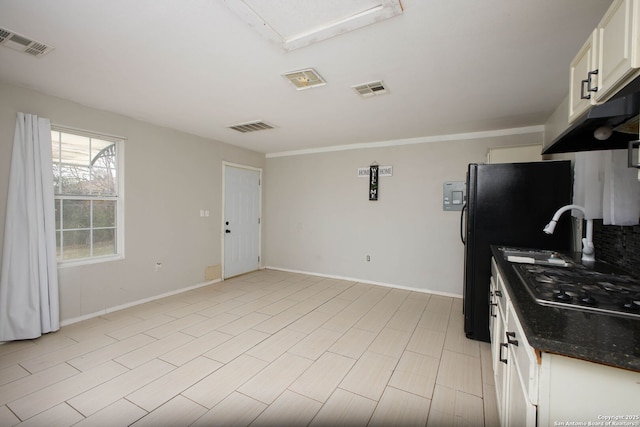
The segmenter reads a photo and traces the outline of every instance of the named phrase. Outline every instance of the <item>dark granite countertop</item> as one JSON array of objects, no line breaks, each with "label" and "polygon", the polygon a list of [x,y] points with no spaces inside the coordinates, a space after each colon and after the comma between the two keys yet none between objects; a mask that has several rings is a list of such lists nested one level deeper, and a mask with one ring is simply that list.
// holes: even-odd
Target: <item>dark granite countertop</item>
[{"label": "dark granite countertop", "polygon": [[[524,286],[514,268],[514,264],[505,260],[497,246],[491,246],[492,252],[511,298],[512,303],[530,345],[539,351],[553,353],[640,372],[640,319],[546,306],[537,303]],[[612,267],[606,264],[597,263],[591,268],[604,272],[614,272]],[[566,254],[579,261],[579,255]]]}]

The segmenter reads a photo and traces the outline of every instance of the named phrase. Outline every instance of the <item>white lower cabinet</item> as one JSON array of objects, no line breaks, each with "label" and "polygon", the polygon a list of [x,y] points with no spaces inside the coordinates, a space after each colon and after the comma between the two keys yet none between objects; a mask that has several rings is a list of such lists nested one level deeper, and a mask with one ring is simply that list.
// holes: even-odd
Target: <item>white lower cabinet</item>
[{"label": "white lower cabinet", "polygon": [[538,426],[566,425],[571,421],[579,425],[640,426],[640,373],[544,352],[540,372],[540,389],[538,411]]},{"label": "white lower cabinet", "polygon": [[[581,425],[606,425],[607,421],[633,423],[617,425],[640,425],[640,373],[617,368],[560,355],[537,351],[528,343],[518,317],[494,260],[492,260],[492,274],[490,289],[490,322],[492,361],[500,422],[501,426],[519,427],[524,426]],[[606,418],[612,416],[620,417],[618,419]]]},{"label": "white lower cabinet", "polygon": [[529,401],[527,391],[525,390],[514,363],[511,363],[509,369],[509,383],[508,388],[509,392],[508,401],[509,402],[506,413],[506,423],[503,422],[504,425],[513,426],[519,426],[536,427],[537,407]]},{"label": "white lower cabinet", "polygon": [[[492,358],[492,364],[494,371],[494,380],[497,396],[498,413],[502,426],[536,426],[536,407],[528,394],[531,387],[531,378],[537,379],[535,362],[532,370],[531,364],[524,362],[530,360],[527,356],[527,352],[534,354],[532,349],[528,344],[516,317],[513,312],[513,308],[502,278],[498,273],[495,261],[492,260],[492,276],[490,286],[490,323]],[[534,389],[537,390],[537,381]]]}]

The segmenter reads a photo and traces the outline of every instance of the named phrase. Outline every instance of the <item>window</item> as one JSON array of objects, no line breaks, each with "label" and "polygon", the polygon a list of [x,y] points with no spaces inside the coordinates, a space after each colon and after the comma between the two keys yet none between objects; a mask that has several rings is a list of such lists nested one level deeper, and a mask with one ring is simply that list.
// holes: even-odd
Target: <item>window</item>
[{"label": "window", "polygon": [[122,190],[123,186],[121,165],[123,138],[120,138],[64,128],[52,124],[52,152],[54,185],[57,258],[59,263],[75,261],[91,262],[123,257],[123,207]]}]

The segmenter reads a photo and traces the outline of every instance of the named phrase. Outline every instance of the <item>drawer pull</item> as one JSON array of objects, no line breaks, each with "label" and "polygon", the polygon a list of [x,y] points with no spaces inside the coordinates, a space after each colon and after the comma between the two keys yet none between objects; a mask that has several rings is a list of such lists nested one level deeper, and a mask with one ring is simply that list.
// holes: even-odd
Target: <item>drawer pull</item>
[{"label": "drawer pull", "polygon": [[596,76],[599,74],[599,70],[597,68],[596,70],[588,72],[588,77],[587,82],[588,80],[587,87],[587,91],[590,92],[597,92],[598,90],[598,86],[592,87],[592,76]]},{"label": "drawer pull", "polygon": [[511,338],[515,338],[515,332],[506,332],[507,344],[509,345],[513,345],[518,346],[518,340]]},{"label": "drawer pull", "polygon": [[587,79],[583,80],[581,80],[581,94],[580,98],[583,99],[590,99],[591,97],[591,95],[589,94],[585,94],[585,86],[589,84],[589,80]]},{"label": "drawer pull", "polygon": [[505,364],[507,364],[508,363],[506,358],[503,358],[502,353],[502,349],[508,347],[508,343],[502,343],[500,344],[499,355],[499,361]]}]

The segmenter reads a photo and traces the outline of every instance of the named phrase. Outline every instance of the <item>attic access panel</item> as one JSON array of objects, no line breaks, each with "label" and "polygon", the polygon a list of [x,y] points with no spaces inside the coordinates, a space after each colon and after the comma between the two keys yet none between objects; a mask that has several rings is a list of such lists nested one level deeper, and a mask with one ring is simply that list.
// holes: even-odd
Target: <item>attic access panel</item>
[{"label": "attic access panel", "polygon": [[297,49],[401,14],[403,10],[400,0],[327,0],[317,1],[281,0],[225,0],[226,5],[263,37],[280,45],[287,51]]}]

